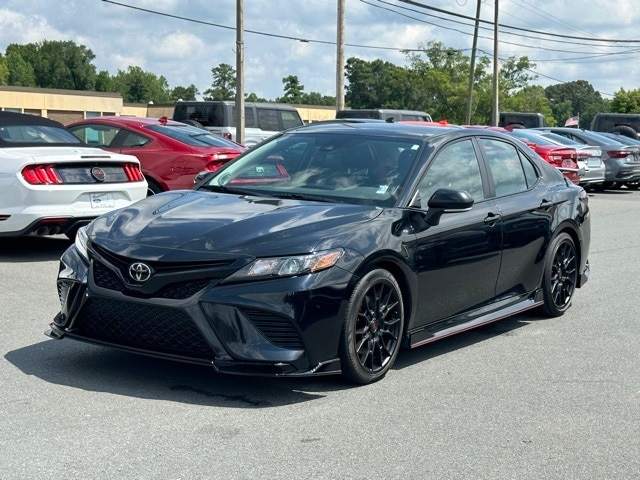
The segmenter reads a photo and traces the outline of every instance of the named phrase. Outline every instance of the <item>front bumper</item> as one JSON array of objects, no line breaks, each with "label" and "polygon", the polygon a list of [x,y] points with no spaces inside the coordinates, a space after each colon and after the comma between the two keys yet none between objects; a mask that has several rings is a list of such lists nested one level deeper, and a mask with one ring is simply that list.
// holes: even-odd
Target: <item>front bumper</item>
[{"label": "front bumper", "polygon": [[[214,279],[191,278],[178,284],[163,285],[155,292],[142,295],[124,279],[116,265],[93,258],[90,267],[72,246],[62,256],[57,284],[62,309],[45,333],[52,338],[68,338],[115,347],[138,353],[186,362],[210,365],[220,372],[226,373],[275,376],[301,376],[340,373],[338,350],[342,325],[341,320],[352,278],[351,274],[337,267],[311,275],[222,286]],[[205,276],[211,277],[211,271],[206,271]]]}]

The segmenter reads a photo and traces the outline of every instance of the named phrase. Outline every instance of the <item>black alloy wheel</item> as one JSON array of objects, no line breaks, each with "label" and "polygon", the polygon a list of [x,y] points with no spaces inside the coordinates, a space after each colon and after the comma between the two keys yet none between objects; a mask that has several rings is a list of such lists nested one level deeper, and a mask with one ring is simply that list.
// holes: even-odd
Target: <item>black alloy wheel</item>
[{"label": "black alloy wheel", "polygon": [[548,316],[555,317],[563,315],[566,310],[570,307],[576,288],[578,277],[578,259],[575,244],[571,236],[566,233],[562,233],[552,240],[552,242],[548,251],[548,256],[545,268],[542,288],[543,286],[544,301],[543,310]]},{"label": "black alloy wheel", "polygon": [[399,352],[404,324],[404,314],[401,291],[397,282],[391,273],[381,268],[369,272],[358,282],[351,296],[344,321],[340,349],[342,373],[349,380],[359,384],[367,384],[381,379],[392,366]]}]

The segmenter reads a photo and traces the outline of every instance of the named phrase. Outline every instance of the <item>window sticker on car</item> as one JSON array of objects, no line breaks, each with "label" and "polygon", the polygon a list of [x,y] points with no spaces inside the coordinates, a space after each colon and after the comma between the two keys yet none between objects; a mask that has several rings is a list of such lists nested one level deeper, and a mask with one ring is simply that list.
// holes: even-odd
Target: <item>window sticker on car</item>
[{"label": "window sticker on car", "polygon": [[113,195],[110,191],[105,193],[90,193],[91,203],[91,208],[114,208],[114,200]]}]

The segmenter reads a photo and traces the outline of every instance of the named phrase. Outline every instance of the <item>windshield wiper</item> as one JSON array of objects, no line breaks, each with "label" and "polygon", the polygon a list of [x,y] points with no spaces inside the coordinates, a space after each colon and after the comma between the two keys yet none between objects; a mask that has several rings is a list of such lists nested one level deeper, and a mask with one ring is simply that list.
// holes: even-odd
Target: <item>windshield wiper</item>
[{"label": "windshield wiper", "polygon": [[213,185],[203,184],[196,189],[199,190],[204,190],[216,192],[233,194],[244,195],[260,196],[264,196],[264,193],[255,191],[238,188],[218,185]]},{"label": "windshield wiper", "polygon": [[329,203],[344,203],[340,201],[335,199],[329,199],[325,197],[296,193],[268,193],[267,195],[272,197],[284,199],[303,200],[315,201]]}]

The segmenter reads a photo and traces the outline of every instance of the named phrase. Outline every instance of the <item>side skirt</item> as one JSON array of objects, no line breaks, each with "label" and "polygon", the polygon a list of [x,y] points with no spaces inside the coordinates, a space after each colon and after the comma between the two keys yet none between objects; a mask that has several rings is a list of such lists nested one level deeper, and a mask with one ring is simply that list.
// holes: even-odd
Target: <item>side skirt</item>
[{"label": "side skirt", "polygon": [[409,332],[409,344],[410,348],[415,348],[461,332],[489,324],[531,309],[539,307],[543,304],[542,292],[538,290],[535,294],[499,309],[470,318],[468,314],[462,317],[454,317],[438,322],[426,325],[423,328]]}]

